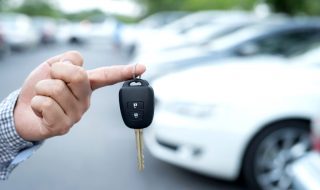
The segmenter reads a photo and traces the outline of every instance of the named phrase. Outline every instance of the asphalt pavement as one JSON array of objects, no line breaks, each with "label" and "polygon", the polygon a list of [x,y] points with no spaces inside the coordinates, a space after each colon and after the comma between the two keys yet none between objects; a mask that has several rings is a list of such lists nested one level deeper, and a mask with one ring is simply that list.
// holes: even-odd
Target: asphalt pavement
[{"label": "asphalt pavement", "polygon": [[[137,171],[137,165],[134,132],[126,127],[121,118],[118,102],[118,92],[121,84],[111,86],[97,90],[92,97],[91,107],[79,123],[75,125],[67,135],[48,139],[44,144],[31,158],[20,165],[13,172],[8,181],[0,182],[0,190],[103,190],[107,189],[112,190],[221,190],[242,190],[246,188],[238,183],[226,182],[207,177],[179,168],[156,159],[145,148],[145,169],[142,173]],[[96,40],[87,44],[76,46],[61,44],[43,46],[30,50],[14,53],[0,62],[0,101],[12,91],[19,88],[31,70],[48,58],[68,50],[78,50],[83,54],[86,69],[90,69],[103,66],[123,64],[127,64],[128,60],[119,52],[111,47],[107,41],[101,40]]]}]

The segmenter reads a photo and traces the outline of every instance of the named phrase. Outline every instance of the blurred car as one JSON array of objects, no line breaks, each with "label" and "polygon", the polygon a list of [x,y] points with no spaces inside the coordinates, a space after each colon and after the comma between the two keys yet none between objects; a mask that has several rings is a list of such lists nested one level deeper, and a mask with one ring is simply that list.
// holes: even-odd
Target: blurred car
[{"label": "blurred car", "polygon": [[32,20],[34,28],[36,29],[40,38],[41,43],[45,44],[50,43],[52,43],[56,41],[56,36],[58,28],[57,25],[56,21],[54,19],[47,17],[33,17]]},{"label": "blurred car", "polygon": [[91,35],[91,23],[88,21],[75,22],[71,22],[64,20],[62,21],[60,21],[60,23],[58,27],[57,38],[58,41],[63,43],[78,44],[82,44],[86,43],[89,39]]},{"label": "blurred car", "polygon": [[[156,96],[156,110],[153,125],[145,131],[145,141],[152,155],[164,161],[204,174],[228,180],[236,180],[242,175],[252,190],[288,190],[292,188],[292,180],[287,171],[287,166],[296,159],[307,153],[311,149],[310,134],[310,121],[318,113],[320,100],[320,63],[315,53],[320,53],[320,49],[316,50],[291,58],[263,55],[241,59],[229,58],[206,64],[199,65],[157,78],[152,83]],[[308,59],[313,55],[313,60]]]},{"label": "blurred car", "polygon": [[33,28],[31,19],[27,16],[22,14],[10,13],[1,13],[0,16],[0,28],[1,28],[4,40],[7,42],[12,49],[24,49],[36,46],[39,43],[40,39],[39,35],[37,33],[34,28]]},{"label": "blurred car", "polygon": [[148,35],[153,33],[160,28],[180,18],[184,17],[187,13],[188,12],[178,11],[162,11],[164,12],[159,12],[149,16],[146,18],[142,20],[137,24],[127,24],[123,26],[121,33],[121,45],[123,50],[130,56],[134,54],[136,49],[137,44],[141,37],[142,36]]},{"label": "blurred car", "polygon": [[140,37],[137,49],[137,57],[140,54],[146,54],[152,52],[156,52],[160,51],[190,44],[204,43],[216,35],[221,34],[228,31],[242,26],[248,24],[255,22],[259,20],[255,14],[247,12],[235,11],[200,11],[184,17],[148,35],[144,35]]},{"label": "blurred car", "polygon": [[231,57],[241,59],[246,57],[264,55],[271,55],[283,57],[289,57],[300,51],[305,51],[319,43],[320,39],[320,20],[314,20],[275,20],[271,19],[264,22],[243,28],[232,33],[213,40],[205,46],[197,46],[162,52],[146,54],[134,60],[133,62],[142,62],[148,66],[148,72],[145,76],[151,80],[165,74],[196,65],[216,62],[220,59]]}]

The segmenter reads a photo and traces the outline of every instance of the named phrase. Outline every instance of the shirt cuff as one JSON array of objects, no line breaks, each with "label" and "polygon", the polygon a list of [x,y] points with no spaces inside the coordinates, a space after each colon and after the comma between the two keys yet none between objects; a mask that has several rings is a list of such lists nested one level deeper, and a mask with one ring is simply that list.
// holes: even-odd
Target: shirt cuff
[{"label": "shirt cuff", "polygon": [[20,90],[17,90],[9,95],[5,100],[0,103],[0,180],[7,179],[9,174],[18,164],[18,162],[13,163],[18,154],[23,152],[23,150],[26,150],[31,147],[35,146],[35,143],[26,141],[19,136],[16,130],[14,122],[14,108],[20,92]]}]

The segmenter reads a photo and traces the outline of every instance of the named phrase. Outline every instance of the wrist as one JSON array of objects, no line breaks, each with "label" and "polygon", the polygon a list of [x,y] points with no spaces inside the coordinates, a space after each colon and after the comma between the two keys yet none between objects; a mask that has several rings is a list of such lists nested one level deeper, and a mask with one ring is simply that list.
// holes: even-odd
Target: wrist
[{"label": "wrist", "polygon": [[2,142],[1,146],[6,147],[6,151],[7,149],[12,155],[16,154],[21,150],[25,148],[29,147],[33,145],[33,143],[27,141],[20,137],[16,130],[14,120],[14,109],[17,99],[19,95],[19,91],[16,91],[12,93],[1,103],[0,110],[0,134],[1,142]]}]

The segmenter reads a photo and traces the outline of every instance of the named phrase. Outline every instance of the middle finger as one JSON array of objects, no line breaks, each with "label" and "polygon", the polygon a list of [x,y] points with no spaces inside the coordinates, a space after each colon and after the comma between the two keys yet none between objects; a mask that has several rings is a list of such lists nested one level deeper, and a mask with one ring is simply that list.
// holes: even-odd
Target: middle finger
[{"label": "middle finger", "polygon": [[73,95],[70,90],[64,82],[60,80],[54,79],[46,79],[48,80],[43,80],[37,83],[35,90],[37,95],[45,96],[53,98],[59,105],[65,113],[65,114],[69,116],[71,120],[78,121],[80,116],[83,111],[84,108],[81,107],[81,105]]}]

